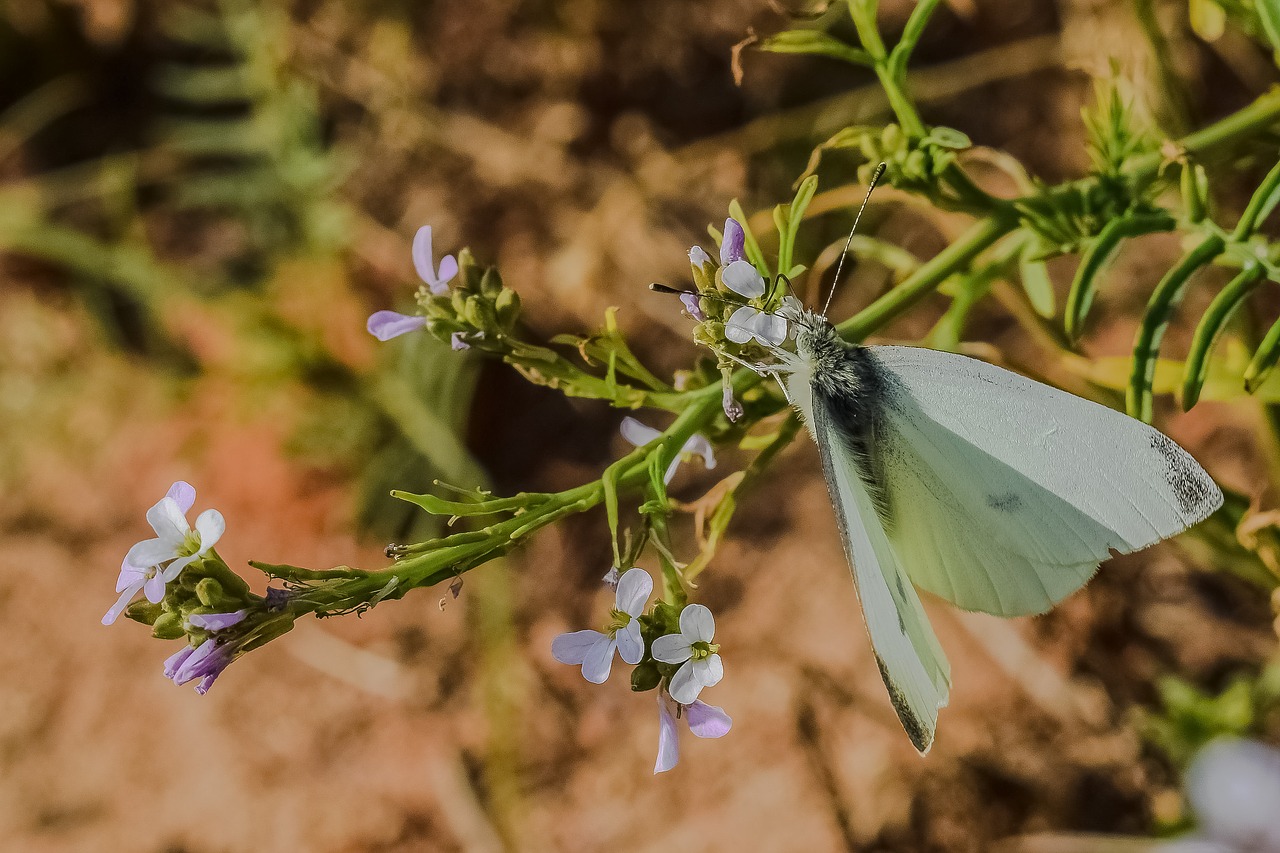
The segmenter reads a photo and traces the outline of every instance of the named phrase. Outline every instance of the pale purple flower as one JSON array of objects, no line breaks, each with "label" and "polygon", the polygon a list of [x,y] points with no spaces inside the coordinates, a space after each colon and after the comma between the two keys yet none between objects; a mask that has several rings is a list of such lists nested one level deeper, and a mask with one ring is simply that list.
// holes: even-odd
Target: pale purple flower
[{"label": "pale purple flower", "polygon": [[414,315],[408,315],[388,310],[380,310],[369,316],[367,323],[367,331],[380,341],[386,341],[399,336],[425,328],[427,322],[425,317]]},{"label": "pale purple flower", "polygon": [[196,679],[200,680],[196,687],[196,692],[202,695],[206,693],[220,674],[229,665],[233,658],[232,650],[229,645],[211,637],[195,649],[188,645],[165,661],[164,675],[179,685],[184,685]]},{"label": "pale purple flower", "polygon": [[446,294],[448,282],[458,273],[458,264],[454,256],[448,255],[441,259],[438,271],[434,265],[431,226],[423,226],[417,232],[413,241],[412,252],[413,262],[417,273],[433,294],[438,295]]},{"label": "pale purple flower", "polygon": [[552,656],[561,663],[581,666],[583,678],[593,683],[603,683],[609,677],[615,649],[625,663],[635,665],[643,658],[644,646],[638,618],[643,612],[653,588],[653,579],[643,569],[633,568],[622,574],[615,592],[615,607],[611,612],[611,620],[605,632],[586,630],[561,634],[552,641]]},{"label": "pale purple flower", "polygon": [[730,380],[727,375],[723,381],[722,398],[722,408],[726,416],[730,422],[735,422],[744,415],[744,411],[742,405],[738,402],[734,396],[733,388]]},{"label": "pale purple flower", "polygon": [[771,347],[778,347],[786,340],[788,333],[788,325],[785,319],[777,315],[764,312],[750,306],[742,306],[737,309],[725,323],[725,336],[729,341],[740,344],[748,343],[754,338],[764,345]]},{"label": "pale purple flower", "polygon": [[700,268],[706,264],[711,262],[710,256],[699,246],[695,245],[689,249],[688,254],[691,265],[696,268]]},{"label": "pale purple flower", "polygon": [[265,600],[265,605],[268,610],[273,611],[283,610],[287,605],[295,593],[289,589],[281,588],[268,587],[266,591]]},{"label": "pale purple flower", "polygon": [[[705,468],[709,470],[717,467],[713,448],[708,439],[701,434],[694,434],[685,442],[680,451],[669,465],[664,475],[664,483],[670,484],[685,454],[701,455]],[[621,434],[628,442],[637,447],[642,447],[654,441],[662,436],[662,432],[646,425],[631,416],[623,418],[620,428]]]},{"label": "pale purple flower", "polygon": [[220,631],[237,624],[242,621],[249,612],[245,608],[229,613],[191,614],[187,617],[188,623],[194,627],[210,631]]},{"label": "pale purple flower", "polygon": [[454,351],[466,350],[470,348],[470,344],[464,340],[464,332],[453,332],[450,339],[451,347]]},{"label": "pale purple flower", "polygon": [[611,588],[616,590],[620,577],[619,568],[615,566],[611,566],[602,579],[603,583]]},{"label": "pale purple flower", "polygon": [[1267,853],[1280,850],[1280,750],[1256,741],[1231,738],[1218,738],[1199,751],[1188,770],[1186,777],[1187,796],[1198,823],[1198,831],[1192,836],[1159,845],[1156,849],[1160,853]]},{"label": "pale purple flower", "polygon": [[699,738],[721,738],[731,730],[732,720],[721,708],[697,700],[687,705],[680,705],[663,690],[658,692],[659,721],[659,750],[653,774],[665,772],[675,767],[679,759],[677,720],[682,719],[686,721],[691,732]]},{"label": "pale purple flower", "polygon": [[680,300],[691,317],[698,322],[703,322],[706,318],[706,314],[701,310],[700,303],[701,298],[699,294],[694,292],[685,292],[680,294]]},{"label": "pale purple flower", "polygon": [[720,249],[720,259],[722,267],[727,267],[733,263],[743,259],[745,246],[745,232],[741,225],[732,217],[726,219]]},{"label": "pale purple flower", "polygon": [[714,619],[709,609],[703,605],[693,604],[685,607],[680,614],[680,633],[661,636],[653,641],[651,652],[655,660],[671,664],[682,664],[671,678],[668,690],[674,700],[684,705],[694,703],[703,688],[716,685],[723,678],[723,665],[718,650],[719,646],[711,642],[714,636]]},{"label": "pale purple flower", "polygon": [[196,490],[185,481],[173,483],[166,495],[147,512],[146,516],[157,537],[137,543],[127,552],[115,587],[120,597],[102,618],[103,625],[111,625],[127,607],[140,590],[152,604],[164,599],[165,585],[175,579],[187,565],[205,555],[218,542],[225,530],[225,519],[216,509],[205,510],[197,517],[194,531],[188,524],[185,516],[194,502]]}]

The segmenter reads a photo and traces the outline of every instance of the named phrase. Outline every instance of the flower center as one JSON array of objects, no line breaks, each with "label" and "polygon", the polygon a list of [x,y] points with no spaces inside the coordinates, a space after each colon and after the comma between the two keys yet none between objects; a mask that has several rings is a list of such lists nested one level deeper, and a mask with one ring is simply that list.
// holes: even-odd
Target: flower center
[{"label": "flower center", "polygon": [[698,641],[691,644],[691,660],[703,660],[718,652],[719,645],[702,641]]},{"label": "flower center", "polygon": [[177,556],[183,557],[193,555],[200,551],[201,541],[199,532],[193,529],[187,532],[177,550]]},{"label": "flower center", "polygon": [[612,639],[616,636],[617,632],[627,627],[633,619],[632,615],[613,607],[610,612],[610,620],[605,629],[605,633]]}]

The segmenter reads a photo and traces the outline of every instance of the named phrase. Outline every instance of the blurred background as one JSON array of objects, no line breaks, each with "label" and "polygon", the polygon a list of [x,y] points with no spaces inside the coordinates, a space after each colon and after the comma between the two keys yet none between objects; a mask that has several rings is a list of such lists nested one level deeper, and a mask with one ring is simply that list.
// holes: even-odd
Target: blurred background
[{"label": "blurred background", "polygon": [[[437,256],[467,245],[521,294],[532,339],[594,329],[612,304],[634,349],[660,374],[692,363],[687,321],[646,283],[688,281],[687,251],[737,196],[749,212],[787,199],[814,146],[843,126],[887,122],[887,107],[869,72],[822,59],[743,51],[735,70],[734,44],[788,25],[782,6],[762,0],[449,0],[445,2],[4,0],[0,4],[0,830],[5,849],[170,851],[825,850],[907,851],[1038,850],[1088,834],[1152,837],[1190,825],[1179,776],[1193,749],[1218,731],[1280,738],[1270,577],[1264,566],[1190,540],[1109,562],[1089,587],[1043,618],[1003,621],[928,605],[956,679],[932,754],[920,760],[898,726],[867,646],[814,451],[802,440],[783,453],[766,488],[747,496],[697,596],[716,612],[729,677],[706,696],[735,718],[722,741],[684,740],[681,766],[656,778],[657,708],[619,679],[597,688],[549,657],[551,637],[598,621],[611,552],[603,512],[570,519],[509,558],[467,575],[459,595],[423,589],[357,618],[312,621],[237,663],[204,698],[163,679],[160,664],[173,649],[132,623],[101,627],[121,554],[148,533],[142,514],[179,478],[228,518],[225,559],[380,567],[384,545],[428,534],[430,520],[386,496],[391,487],[426,492],[434,479],[549,492],[590,480],[623,451],[616,411],[529,385],[503,365],[456,355],[421,334],[379,345],[363,328],[371,310],[408,307],[415,284],[408,246],[418,225],[433,224]],[[1191,28],[1208,3],[946,0],[914,54],[912,88],[926,122],[953,126],[1052,184],[1088,170],[1080,110],[1093,96],[1093,78],[1117,67],[1170,137],[1237,110],[1277,81],[1268,51],[1230,27],[1208,42]],[[1228,487],[1264,506],[1277,458],[1265,406],[1247,398],[1161,413],[1160,423]],[[1136,313],[1179,250],[1175,236],[1146,238],[1120,255],[1083,348],[1099,365],[1129,352]],[[963,338],[1036,374],[1078,383],[1078,357],[1046,349],[997,297],[973,308]],[[887,190],[867,217],[879,237],[925,259],[956,237],[963,219],[902,204]],[[802,240],[810,260],[828,269],[860,191],[850,162],[822,172],[828,195]],[[864,263],[847,278],[832,315],[847,317],[890,283],[886,267]],[[673,493],[692,501],[748,457],[727,450],[716,473],[685,465]],[[920,341],[948,308],[942,295],[886,330],[889,340]],[[1209,295],[1192,294],[1165,347],[1181,354]],[[914,4],[885,0],[880,28],[895,33]],[[1270,293],[1253,305],[1264,330],[1280,306]],[[1076,260],[1049,264],[1060,298]],[[1245,164],[1233,210],[1243,205],[1258,170]]]}]

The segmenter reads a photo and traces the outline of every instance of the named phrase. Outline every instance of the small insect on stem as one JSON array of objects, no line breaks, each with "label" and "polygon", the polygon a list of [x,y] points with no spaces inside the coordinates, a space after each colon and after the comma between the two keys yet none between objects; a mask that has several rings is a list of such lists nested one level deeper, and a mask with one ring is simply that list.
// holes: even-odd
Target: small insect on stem
[{"label": "small insect on stem", "polygon": [[826,316],[840,277],[842,269],[850,248],[852,239],[855,233],[861,217],[866,208],[872,193],[887,168],[887,163],[881,162],[875,170],[869,182],[865,196],[858,210],[852,227],[841,252],[835,275],[830,290],[822,308],[821,315]]}]

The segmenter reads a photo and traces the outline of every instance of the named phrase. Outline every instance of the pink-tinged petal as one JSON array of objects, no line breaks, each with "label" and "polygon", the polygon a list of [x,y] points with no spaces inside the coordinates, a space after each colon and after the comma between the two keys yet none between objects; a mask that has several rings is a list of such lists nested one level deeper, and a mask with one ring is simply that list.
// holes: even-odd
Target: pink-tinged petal
[{"label": "pink-tinged petal", "polygon": [[644,645],[639,622],[633,619],[627,626],[617,632],[615,639],[619,655],[624,662],[630,665],[638,664],[642,660],[644,653]]},{"label": "pink-tinged petal", "polygon": [[655,638],[651,645],[651,653],[655,660],[666,663],[677,664],[685,662],[691,657],[692,652],[688,638],[678,634],[672,634]]},{"label": "pink-tinged petal", "polygon": [[213,638],[209,638],[186,657],[173,676],[173,680],[179,684],[184,684],[197,677],[196,673],[206,659],[216,651],[217,641]]},{"label": "pink-tinged petal", "polygon": [[113,624],[128,606],[134,597],[143,585],[143,580],[133,584],[123,590],[116,603],[103,616],[101,621],[103,625],[109,625]]},{"label": "pink-tinged petal", "polygon": [[788,327],[786,320],[776,314],[759,313],[755,320],[756,329],[754,333],[759,340],[774,347],[779,346],[787,339]]},{"label": "pink-tinged petal", "polygon": [[171,582],[177,578],[186,567],[196,559],[196,555],[188,555],[173,560],[160,574],[166,584]]},{"label": "pink-tinged petal", "polygon": [[732,384],[726,380],[724,383],[722,393],[722,408],[728,420],[732,423],[740,419],[744,415],[744,410],[741,404],[735,399]]},{"label": "pink-tinged petal", "polygon": [[659,690],[658,696],[659,716],[659,740],[658,753],[653,774],[665,772],[675,767],[678,763],[679,758],[678,745],[678,731],[675,717],[667,705],[672,701]]},{"label": "pink-tinged petal", "polygon": [[1203,833],[1238,850],[1280,851],[1280,750],[1255,741],[1230,738],[1222,738],[1212,742],[1197,755],[1187,773],[1187,795]]},{"label": "pink-tinged petal", "polygon": [[699,433],[688,438],[681,451],[702,456],[705,469],[710,470],[716,468],[716,460],[713,447],[707,438]]},{"label": "pink-tinged petal", "polygon": [[704,687],[710,687],[716,685],[723,677],[724,671],[721,657],[716,653],[707,658],[690,662],[694,678]]},{"label": "pink-tinged petal", "polygon": [[631,416],[627,416],[621,421],[620,431],[624,439],[636,447],[644,447],[661,436],[661,431],[648,426]]},{"label": "pink-tinged petal", "polygon": [[611,567],[602,578],[602,582],[607,585],[616,590],[618,583],[620,579],[619,572],[617,567]]},{"label": "pink-tinged petal", "polygon": [[699,604],[693,604],[685,607],[680,613],[680,625],[681,631],[689,642],[699,641],[704,642],[711,642],[714,636],[715,624],[711,612],[706,606]]},{"label": "pink-tinged petal", "polygon": [[755,333],[755,318],[759,313],[756,309],[749,306],[743,306],[735,310],[725,324],[725,336],[729,341],[740,344],[744,344],[750,341]]},{"label": "pink-tinged petal", "polygon": [[193,486],[184,481],[176,481],[170,488],[166,496],[174,500],[184,515],[189,511],[194,503],[196,492]]},{"label": "pink-tinged petal", "polygon": [[621,576],[618,583],[615,600],[617,609],[634,617],[641,615],[653,589],[653,579],[645,570],[638,568],[631,568]]},{"label": "pink-tinged petal", "polygon": [[166,678],[173,679],[186,661],[196,649],[190,645],[184,643],[183,648],[165,660],[164,665],[164,674]]},{"label": "pink-tinged petal", "polygon": [[681,456],[678,453],[668,466],[664,474],[663,479],[664,485],[669,485],[674,478],[682,462]]},{"label": "pink-tinged petal", "polygon": [[692,703],[685,709],[686,718],[691,732],[696,736],[702,738],[720,738],[729,732],[733,721],[720,707],[710,705],[699,700]]},{"label": "pink-tinged petal", "polygon": [[219,631],[235,625],[242,621],[249,612],[245,608],[230,613],[196,614],[189,615],[187,620],[192,626],[212,631]]},{"label": "pink-tinged petal", "polygon": [[453,332],[450,338],[451,349],[455,351],[460,351],[470,349],[470,344],[463,338],[464,332]]},{"label": "pink-tinged petal", "polygon": [[726,218],[720,249],[721,266],[727,266],[744,258],[745,240],[745,232],[741,225],[732,218]]},{"label": "pink-tinged petal", "polygon": [[153,604],[159,603],[164,599],[165,593],[165,581],[163,575],[158,572],[146,580],[143,589],[145,595],[148,601]]},{"label": "pink-tinged petal", "polygon": [[200,682],[196,685],[195,690],[197,694],[202,695],[206,694],[222,671],[218,671],[201,678]]},{"label": "pink-tinged petal", "polygon": [[432,238],[432,226],[421,226],[416,233],[412,243],[412,258],[416,273],[422,281],[430,285],[437,281],[434,268]]},{"label": "pink-tinged petal", "polygon": [[589,651],[582,663],[582,675],[588,681],[595,684],[600,684],[607,680],[610,673],[617,641],[603,636]]},{"label": "pink-tinged petal", "polygon": [[696,268],[700,268],[705,265],[711,262],[711,258],[702,247],[695,245],[689,249],[688,255],[691,265]]},{"label": "pink-tinged petal", "polygon": [[675,701],[683,705],[691,704],[696,700],[703,687],[693,674],[693,662],[690,661],[681,666],[672,677],[668,688],[671,696]]},{"label": "pink-tinged petal", "polygon": [[198,554],[203,555],[209,551],[220,539],[225,532],[226,524],[223,515],[215,509],[208,509],[201,513],[196,520],[195,528],[200,538],[200,546]]},{"label": "pink-tinged petal", "polygon": [[140,570],[145,570],[173,559],[177,556],[176,545],[161,539],[150,539],[137,543],[131,547],[124,558],[124,562],[127,566]]},{"label": "pink-tinged petal", "polygon": [[118,593],[123,591],[130,586],[137,585],[135,588],[140,588],[145,581],[147,576],[147,571],[150,567],[140,567],[129,564],[126,558],[122,563],[120,573],[117,580],[115,591]]},{"label": "pink-tinged petal", "polygon": [[166,497],[160,500],[147,512],[146,517],[159,539],[169,545],[175,548],[182,543],[186,533],[190,530],[183,511],[174,499]]},{"label": "pink-tinged petal", "polygon": [[750,262],[743,260],[733,262],[723,269],[721,276],[723,284],[732,291],[748,299],[755,299],[764,295],[766,289],[764,278]]},{"label": "pink-tinged petal", "polygon": [[690,292],[680,293],[679,299],[690,316],[697,322],[703,322],[706,318],[706,313],[701,309],[700,300],[701,298],[699,294]]},{"label": "pink-tinged petal", "polygon": [[[457,275],[459,268],[456,258],[452,255],[447,255],[442,258],[439,266],[437,278],[435,283],[442,289],[446,289],[447,284]],[[433,292],[437,292],[434,286],[432,288]]]},{"label": "pink-tinged petal", "polygon": [[426,318],[419,316],[401,314],[397,312],[386,310],[381,310],[369,316],[367,323],[367,331],[380,341],[386,341],[404,334],[420,330],[426,327]]},{"label": "pink-tinged petal", "polygon": [[593,630],[583,630],[574,632],[561,634],[553,639],[551,649],[553,657],[559,662],[572,665],[582,665],[589,651],[595,646],[597,642],[606,637],[603,633]]}]

